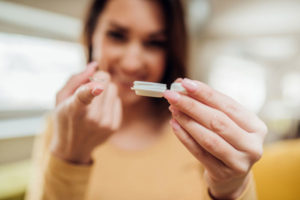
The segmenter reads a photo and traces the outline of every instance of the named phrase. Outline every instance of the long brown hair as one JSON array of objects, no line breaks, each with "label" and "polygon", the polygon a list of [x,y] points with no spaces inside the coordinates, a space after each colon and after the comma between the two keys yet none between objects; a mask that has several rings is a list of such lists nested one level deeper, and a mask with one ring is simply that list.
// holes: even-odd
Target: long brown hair
[{"label": "long brown hair", "polygon": [[[156,0],[161,6],[164,13],[165,20],[166,24],[166,31],[167,43],[166,47],[167,55],[166,66],[164,74],[161,82],[170,85],[177,77],[186,77],[187,51],[187,34],[184,17],[184,13],[182,4],[180,0]],[[92,37],[96,28],[99,17],[105,6],[108,0],[94,0],[91,4],[88,10],[86,18],[84,23],[83,36],[83,45],[85,46],[87,55],[88,62],[92,61],[92,53],[93,49],[92,44]],[[153,102],[156,106],[157,110],[160,114],[164,114],[162,112],[167,105],[165,100],[153,98],[148,99]]]}]

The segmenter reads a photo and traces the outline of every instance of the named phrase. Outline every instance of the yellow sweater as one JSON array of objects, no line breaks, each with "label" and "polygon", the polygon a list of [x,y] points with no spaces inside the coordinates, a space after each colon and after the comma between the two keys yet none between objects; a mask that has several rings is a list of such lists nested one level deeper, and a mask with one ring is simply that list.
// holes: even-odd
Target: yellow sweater
[{"label": "yellow sweater", "polygon": [[259,199],[266,200],[270,199],[273,200],[300,200],[300,139],[292,139],[278,142],[266,146],[262,159],[255,165],[253,169],[256,182],[258,195]]},{"label": "yellow sweater", "polygon": [[[48,148],[53,129],[52,121],[49,120],[46,130],[36,144],[35,151],[35,161],[34,176],[27,195],[27,200],[49,199],[50,200],[81,200],[85,199],[92,200],[142,200],[164,200],[168,199],[173,200],[201,200],[210,199],[203,177],[203,168],[200,162],[193,157],[180,142],[172,132],[170,128],[166,126],[165,133],[156,144],[142,151],[124,151],[106,143],[94,150],[93,157],[94,162],[92,166],[85,166],[73,165],[63,161],[51,155]],[[243,200],[256,199],[254,182],[251,178],[251,180],[243,193],[238,199]]]}]

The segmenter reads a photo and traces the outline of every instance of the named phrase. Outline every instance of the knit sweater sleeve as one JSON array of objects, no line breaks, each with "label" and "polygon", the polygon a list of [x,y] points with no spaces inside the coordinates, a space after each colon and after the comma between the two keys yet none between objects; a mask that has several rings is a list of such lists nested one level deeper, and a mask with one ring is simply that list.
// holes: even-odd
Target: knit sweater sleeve
[{"label": "knit sweater sleeve", "polygon": [[84,166],[71,164],[64,161],[56,157],[50,153],[49,147],[51,139],[53,132],[53,120],[51,114],[47,118],[47,122],[46,127],[44,132],[38,135],[35,141],[33,153],[32,170],[32,178],[29,185],[26,195],[26,200],[49,200],[47,199],[55,200],[68,199],[79,200],[83,200],[87,189],[88,182],[90,173],[92,166]]}]

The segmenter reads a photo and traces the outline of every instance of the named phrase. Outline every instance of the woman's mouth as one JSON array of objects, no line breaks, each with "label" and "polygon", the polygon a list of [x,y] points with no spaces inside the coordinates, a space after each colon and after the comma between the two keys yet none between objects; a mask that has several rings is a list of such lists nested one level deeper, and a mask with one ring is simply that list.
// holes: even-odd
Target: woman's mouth
[{"label": "woman's mouth", "polygon": [[139,80],[141,80],[141,78],[135,78],[135,79],[131,77],[130,78],[122,77],[124,78],[120,77],[114,77],[113,80],[114,78],[114,82],[118,84],[122,89],[126,89],[130,90],[131,88],[132,86],[133,88],[133,82]]}]

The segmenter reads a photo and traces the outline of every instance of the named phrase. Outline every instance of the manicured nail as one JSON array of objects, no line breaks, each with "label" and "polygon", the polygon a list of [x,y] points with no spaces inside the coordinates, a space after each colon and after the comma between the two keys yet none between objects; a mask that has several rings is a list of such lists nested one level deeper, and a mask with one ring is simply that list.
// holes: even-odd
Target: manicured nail
[{"label": "manicured nail", "polygon": [[178,117],[179,111],[177,109],[172,106],[169,106],[169,110],[171,111],[172,115],[176,117],[177,115]]},{"label": "manicured nail", "polygon": [[92,90],[92,94],[95,96],[99,95],[103,90],[102,88],[98,87],[97,87]]},{"label": "manicured nail", "polygon": [[92,61],[94,62],[89,63],[87,67],[87,71],[89,72],[94,70],[98,67],[98,63],[96,61]]},{"label": "manicured nail", "polygon": [[177,82],[181,83],[183,79],[182,78],[178,78],[174,81]]},{"label": "manicured nail", "polygon": [[175,103],[179,100],[180,96],[180,94],[176,93],[178,92],[168,90],[163,93],[163,94],[165,98],[170,102],[168,103]]},{"label": "manicured nail", "polygon": [[172,110],[172,114],[175,118],[176,117],[179,115],[179,111],[175,108],[173,108]]},{"label": "manicured nail", "polygon": [[187,78],[184,78],[182,82],[183,86],[189,90],[193,91],[196,90],[197,86],[197,84],[193,81]]},{"label": "manicured nail", "polygon": [[175,130],[179,130],[180,128],[180,126],[176,120],[172,119],[171,118],[170,123],[171,127]]},{"label": "manicured nail", "polygon": [[89,63],[89,65],[90,67],[94,67],[98,66],[98,62],[97,61],[93,61]]}]

